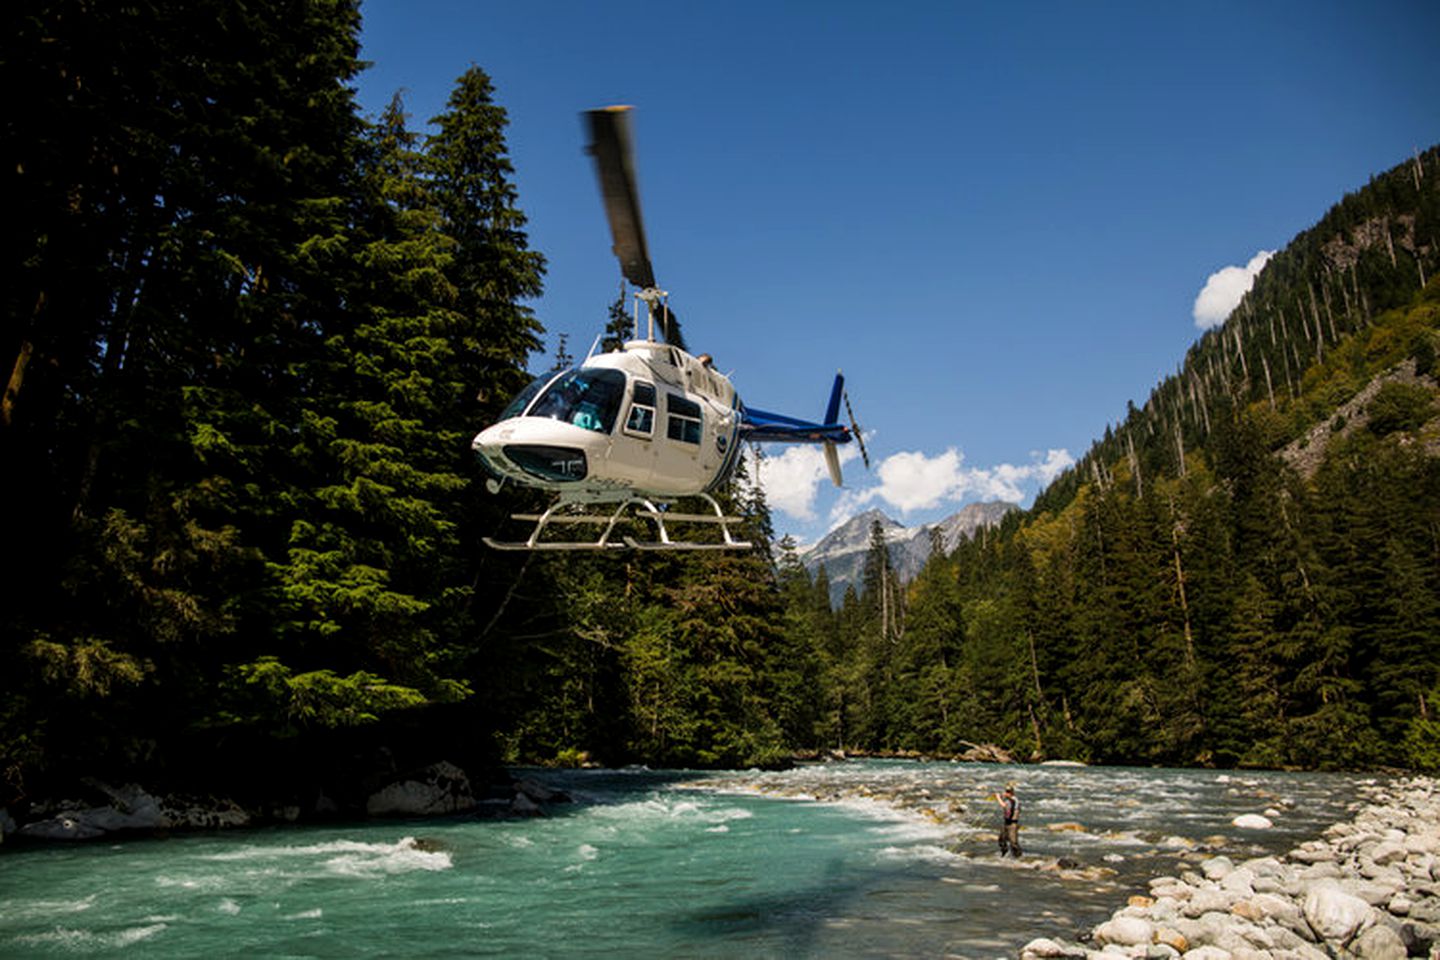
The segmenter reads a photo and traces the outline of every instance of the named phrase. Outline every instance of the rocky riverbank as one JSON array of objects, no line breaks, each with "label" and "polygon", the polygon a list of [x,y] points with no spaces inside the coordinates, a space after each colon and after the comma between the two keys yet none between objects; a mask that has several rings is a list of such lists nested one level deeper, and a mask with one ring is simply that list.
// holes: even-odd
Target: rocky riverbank
[{"label": "rocky riverbank", "polygon": [[1353,820],[1331,826],[1320,839],[1306,842],[1286,855],[1234,862],[1226,856],[1209,857],[1179,875],[1151,879],[1149,896],[1135,896],[1108,920],[1094,927],[1085,943],[1045,938],[1033,940],[1020,951],[1022,960],[1116,957],[1199,960],[1329,960],[1351,956],[1365,960],[1402,960],[1407,957],[1440,958],[1440,784],[1430,779],[1413,779],[1363,788],[1366,801]]},{"label": "rocky riverbank", "polygon": [[152,791],[132,782],[116,787],[92,777],[79,782],[75,796],[30,805],[20,821],[0,807],[0,841],[11,835],[31,841],[81,841],[175,831],[213,830],[278,823],[314,822],[318,820],[461,815],[530,817],[543,815],[550,804],[569,802],[570,797],[528,778],[512,779],[492,771],[476,788],[467,772],[451,762],[443,761],[381,780],[359,794],[332,796],[320,791],[310,802],[274,801],[246,806],[227,796],[179,794]]},{"label": "rocky riverbank", "polygon": [[[1226,816],[1228,827],[1173,836],[1149,830],[1074,822],[1079,812],[1056,819],[1067,801],[1095,816],[1101,810],[1157,802],[1154,793],[1142,798],[1124,791],[1099,807],[1047,780],[1044,791],[1021,788],[1022,797],[1037,798],[1025,818],[1025,857],[1005,866],[1050,874],[1088,895],[1137,893],[1105,922],[1035,939],[1023,948],[1023,960],[1183,957],[1187,960],[1360,958],[1364,960],[1398,960],[1411,956],[1440,958],[1440,782],[1429,779],[1359,781],[1351,819],[1299,835],[1320,837],[1302,841],[1292,832],[1305,804],[1286,793],[1281,781],[1218,773],[1212,781],[1254,810]],[[813,776],[749,774],[707,778],[696,788],[753,791],[772,796],[824,802],[870,801],[935,823],[946,835],[949,854],[984,862],[994,861],[994,800],[963,788],[975,778],[867,775],[850,778],[826,770]],[[1057,853],[1060,837],[1090,837],[1076,853]],[[1288,827],[1294,849],[1265,839]]]}]

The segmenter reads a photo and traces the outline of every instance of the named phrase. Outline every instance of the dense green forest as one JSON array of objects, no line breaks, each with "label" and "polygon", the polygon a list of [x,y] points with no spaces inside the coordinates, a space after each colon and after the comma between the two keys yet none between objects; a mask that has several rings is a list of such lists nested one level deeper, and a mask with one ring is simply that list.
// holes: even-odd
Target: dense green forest
[{"label": "dense green forest", "polygon": [[0,413],[0,476],[8,512],[0,654],[0,807],[80,773],[199,777],[198,757],[254,757],[355,731],[422,730],[413,756],[461,749],[486,759],[727,766],[779,762],[795,750],[954,751],[984,740],[1026,755],[1110,761],[1288,765],[1440,765],[1440,466],[1434,365],[1440,316],[1440,150],[1417,155],[1349,197],[1272,261],[1238,311],[1026,512],[932,560],[913,584],[899,583],[877,538],[862,587],[832,610],[824,576],[811,580],[788,543],[774,543],[763,492],[742,476],[727,495],[760,547],[744,555],[519,556],[486,552],[479,539],[521,502],[484,495],[467,441],[526,381],[544,330],[526,303],[541,293],[545,262],[529,245],[505,143],[506,114],[483,69],[468,69],[424,134],[411,129],[399,97],[378,117],[362,117],[355,100],[360,13],[351,0],[109,4],[51,0],[12,15],[0,75],[20,97],[4,120],[3,339],[8,377]]}]

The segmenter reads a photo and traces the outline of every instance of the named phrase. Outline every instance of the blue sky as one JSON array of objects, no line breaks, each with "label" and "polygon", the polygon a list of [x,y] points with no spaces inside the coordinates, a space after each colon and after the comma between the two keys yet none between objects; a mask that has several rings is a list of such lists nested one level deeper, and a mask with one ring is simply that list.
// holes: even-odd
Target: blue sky
[{"label": "blue sky", "polygon": [[584,108],[632,104],[638,171],[652,259],[694,350],[712,353],[751,406],[818,418],[834,371],[843,367],[875,468],[846,463],[846,491],[832,489],[814,448],[768,448],[766,483],[779,530],[812,541],[851,512],[874,505],[909,525],[938,519],[975,500],[1002,497],[1028,504],[1044,482],[1175,368],[1204,323],[1214,322],[1264,260],[1375,174],[1440,140],[1440,5],[1432,2],[1095,3],[781,2],[463,2],[456,0],[366,0],[360,104],[375,114],[400,90],[417,128],[442,110],[455,78],[473,63],[488,71],[510,119],[508,143],[532,246],[549,258],[545,296],[532,304],[549,334],[568,333],[571,352],[584,355],[620,283],[578,116]]}]

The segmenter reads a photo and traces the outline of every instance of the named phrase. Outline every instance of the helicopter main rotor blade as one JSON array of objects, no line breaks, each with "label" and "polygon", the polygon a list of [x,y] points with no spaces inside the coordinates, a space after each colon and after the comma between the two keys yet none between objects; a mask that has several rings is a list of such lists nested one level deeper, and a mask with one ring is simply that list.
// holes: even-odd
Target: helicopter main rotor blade
[{"label": "helicopter main rotor blade", "polygon": [[585,112],[590,136],[588,151],[595,159],[601,194],[612,235],[613,251],[619,260],[624,278],[641,289],[650,289],[656,286],[645,237],[633,161],[632,141],[629,124],[629,107],[617,106]]},{"label": "helicopter main rotor blade", "polygon": [[[587,150],[594,158],[604,207],[612,235],[613,251],[620,263],[622,274],[627,281],[642,290],[653,290],[658,287],[649,255],[641,214],[629,119],[631,107],[613,106],[584,113],[590,138]],[[686,348],[675,313],[652,300],[650,304],[665,341],[682,349]]]}]

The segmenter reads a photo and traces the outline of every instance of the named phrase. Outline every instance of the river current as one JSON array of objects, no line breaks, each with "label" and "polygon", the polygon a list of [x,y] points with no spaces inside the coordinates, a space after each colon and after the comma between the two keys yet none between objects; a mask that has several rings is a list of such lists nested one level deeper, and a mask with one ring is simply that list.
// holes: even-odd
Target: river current
[{"label": "river current", "polygon": [[[170,957],[796,957],[1010,957],[1037,935],[1071,937],[1106,918],[1153,875],[1175,874],[1211,851],[1241,858],[1285,851],[1349,815],[1362,776],[865,761],[809,766],[778,773],[707,774],[648,771],[526,771],[522,774],[569,793],[574,803],[550,805],[548,817],[521,820],[466,817],[282,827],[97,844],[0,847],[0,957],[99,956]],[[998,817],[991,793],[1013,782],[1022,801],[1024,858],[1001,860],[993,843]],[[1275,825],[1246,831],[1230,823],[1239,814],[1265,814]]]}]

